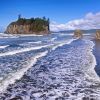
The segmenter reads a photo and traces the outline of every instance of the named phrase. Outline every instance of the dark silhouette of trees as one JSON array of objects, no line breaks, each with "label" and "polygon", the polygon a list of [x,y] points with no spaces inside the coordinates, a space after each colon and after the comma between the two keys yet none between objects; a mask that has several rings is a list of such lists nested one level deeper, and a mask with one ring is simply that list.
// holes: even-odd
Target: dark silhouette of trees
[{"label": "dark silhouette of trees", "polygon": [[21,14],[19,14],[18,17],[19,20],[21,18]]}]

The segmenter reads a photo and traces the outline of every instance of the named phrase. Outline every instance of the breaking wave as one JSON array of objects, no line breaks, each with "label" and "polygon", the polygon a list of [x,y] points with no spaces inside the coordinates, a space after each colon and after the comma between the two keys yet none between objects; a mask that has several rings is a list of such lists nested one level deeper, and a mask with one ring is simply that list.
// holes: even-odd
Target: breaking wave
[{"label": "breaking wave", "polygon": [[55,49],[62,46],[66,44],[69,44],[75,40],[76,39],[70,39],[70,40],[59,42],[61,43],[57,42],[59,43],[51,49],[54,50],[55,50]]},{"label": "breaking wave", "polygon": [[44,45],[46,46],[33,47],[28,48],[24,48],[17,50],[7,52],[3,53],[0,53],[0,57],[5,56],[14,55],[20,53],[26,52],[34,50],[36,50],[47,47],[49,45]]},{"label": "breaking wave", "polygon": [[3,45],[5,46],[0,46],[0,49],[3,49],[9,46],[10,45]]},{"label": "breaking wave", "polygon": [[1,80],[0,81],[0,92],[2,92],[6,89],[8,85],[12,84],[17,80],[18,80],[23,76],[25,72],[35,64],[39,58],[44,56],[49,52],[47,51],[43,52],[42,52],[33,57],[29,59],[25,65],[21,65],[24,66],[19,70],[15,72],[15,71],[8,74],[7,77],[6,77]]}]

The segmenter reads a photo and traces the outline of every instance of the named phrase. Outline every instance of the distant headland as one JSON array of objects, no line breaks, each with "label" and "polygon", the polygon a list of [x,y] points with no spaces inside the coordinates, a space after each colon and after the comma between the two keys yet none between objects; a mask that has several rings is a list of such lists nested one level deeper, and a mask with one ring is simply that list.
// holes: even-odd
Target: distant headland
[{"label": "distant headland", "polygon": [[31,19],[22,18],[20,14],[18,17],[18,20],[14,22],[12,22],[8,25],[6,30],[5,33],[14,34],[34,34],[39,35],[43,34],[41,35],[48,34],[50,33],[49,24],[50,23],[49,18],[47,20],[45,17],[41,18],[29,18]]}]

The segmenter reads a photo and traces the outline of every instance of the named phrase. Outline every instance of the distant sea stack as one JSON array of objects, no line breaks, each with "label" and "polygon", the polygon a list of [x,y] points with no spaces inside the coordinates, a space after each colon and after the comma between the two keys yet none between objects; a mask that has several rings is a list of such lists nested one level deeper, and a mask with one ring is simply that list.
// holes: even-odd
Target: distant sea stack
[{"label": "distant sea stack", "polygon": [[82,38],[83,36],[83,34],[81,30],[75,30],[74,33],[74,37],[77,38]]},{"label": "distant sea stack", "polygon": [[95,38],[98,40],[100,40],[100,30],[96,30]]},{"label": "distant sea stack", "polygon": [[49,34],[50,33],[49,24],[49,19],[44,18],[46,17],[40,18],[30,18],[32,19],[21,18],[21,17],[19,14],[18,20],[9,24],[5,32],[5,33],[14,34],[34,34],[39,35],[43,34],[41,35]]}]

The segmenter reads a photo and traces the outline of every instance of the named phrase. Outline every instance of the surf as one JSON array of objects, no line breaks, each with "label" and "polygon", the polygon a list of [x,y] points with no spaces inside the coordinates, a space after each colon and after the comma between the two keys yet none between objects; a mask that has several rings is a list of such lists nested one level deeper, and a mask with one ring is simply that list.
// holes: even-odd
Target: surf
[{"label": "surf", "polygon": [[44,45],[44,46],[33,47],[25,48],[17,50],[15,50],[3,53],[0,53],[0,57],[5,56],[9,56],[14,55],[20,53],[26,52],[34,50],[37,50],[43,48],[48,47],[48,45]]},{"label": "surf", "polygon": [[13,84],[16,82],[14,81],[21,79],[21,78],[27,70],[33,66],[34,66],[34,65],[37,61],[38,59],[42,57],[47,55],[48,51],[44,51],[44,52],[39,53],[35,56],[33,57],[28,60],[26,65],[23,65],[23,67],[15,72],[15,71],[11,73],[8,74],[5,78],[1,78],[0,83],[0,92],[1,92],[5,91],[8,86],[8,85]]},{"label": "surf", "polygon": [[0,49],[3,49],[9,46],[10,45],[3,45],[5,46],[0,46]]}]

